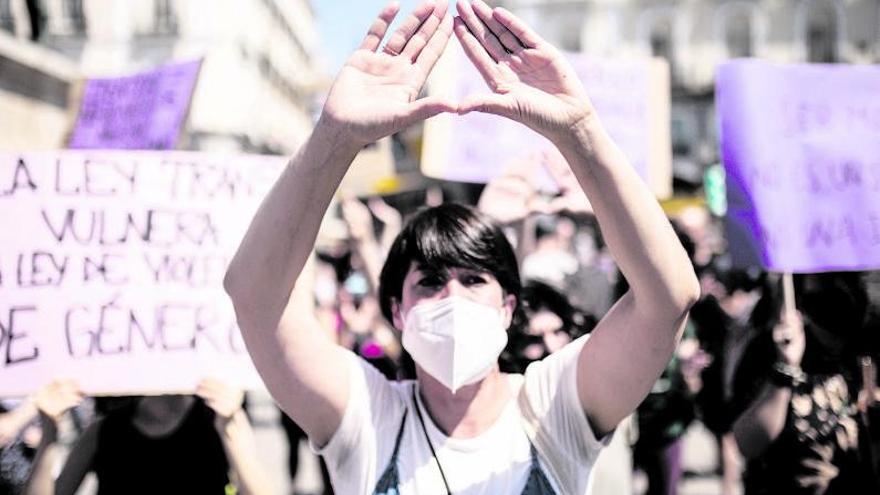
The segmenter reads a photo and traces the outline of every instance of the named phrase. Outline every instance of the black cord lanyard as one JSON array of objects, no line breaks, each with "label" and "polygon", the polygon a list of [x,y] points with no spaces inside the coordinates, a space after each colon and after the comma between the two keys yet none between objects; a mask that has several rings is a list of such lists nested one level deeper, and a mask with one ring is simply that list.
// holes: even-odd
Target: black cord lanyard
[{"label": "black cord lanyard", "polygon": [[437,456],[435,450],[427,432],[416,397],[416,387],[414,386],[412,390],[413,400],[415,410],[433,457],[437,465],[446,489],[447,495],[453,495],[450,489],[444,472]]}]

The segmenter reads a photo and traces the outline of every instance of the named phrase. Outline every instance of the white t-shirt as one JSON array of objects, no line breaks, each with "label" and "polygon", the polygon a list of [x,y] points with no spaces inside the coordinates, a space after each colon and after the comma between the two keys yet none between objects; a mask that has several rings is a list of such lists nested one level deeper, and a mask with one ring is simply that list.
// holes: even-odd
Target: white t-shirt
[{"label": "white t-shirt", "polygon": [[[474,438],[449,438],[434,424],[421,401],[417,399],[426,428],[452,492],[457,495],[492,494],[521,495],[531,466],[530,441],[537,449],[542,469],[558,494],[582,495],[586,491],[592,466],[603,444],[595,436],[580,405],[576,385],[577,358],[586,338],[580,338],[552,355],[529,366],[524,375],[507,375],[514,394],[497,421],[486,431]],[[391,382],[363,360],[350,353],[350,397],[340,425],[326,445],[320,448],[312,444],[312,450],[324,456],[337,494],[372,494],[378,480],[389,464],[405,409],[409,408],[397,461],[401,495],[422,495],[445,494],[445,487],[417,416],[412,408],[414,381]]]}]

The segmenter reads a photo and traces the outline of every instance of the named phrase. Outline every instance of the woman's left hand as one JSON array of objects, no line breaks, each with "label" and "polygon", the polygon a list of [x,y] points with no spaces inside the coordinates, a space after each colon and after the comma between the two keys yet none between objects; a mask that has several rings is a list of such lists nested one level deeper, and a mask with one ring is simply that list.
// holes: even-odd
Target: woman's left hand
[{"label": "woman's left hand", "polygon": [[522,123],[555,142],[578,124],[593,116],[594,112],[584,89],[572,67],[556,49],[539,36],[521,20],[503,8],[493,9],[481,0],[467,1],[459,0],[457,4],[458,14],[454,21],[454,31],[469,58],[494,93],[467,97],[459,106],[459,114],[476,111],[500,115]]},{"label": "woman's left hand", "polygon": [[240,389],[225,383],[218,380],[208,378],[202,380],[197,387],[196,391],[196,395],[203,399],[208,406],[214,411],[218,422],[225,423],[232,419],[235,414],[242,410],[242,406],[244,398],[244,392]]}]

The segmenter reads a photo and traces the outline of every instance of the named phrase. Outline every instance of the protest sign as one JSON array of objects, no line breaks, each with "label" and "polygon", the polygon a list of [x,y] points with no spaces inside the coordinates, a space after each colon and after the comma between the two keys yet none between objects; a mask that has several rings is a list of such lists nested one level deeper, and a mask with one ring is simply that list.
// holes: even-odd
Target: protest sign
[{"label": "protest sign", "polygon": [[0,154],[0,382],[0,396],[22,395],[57,377],[75,378],[91,394],[191,391],[202,377],[214,377],[249,389],[262,386],[241,340],[231,303],[221,287],[225,269],[257,207],[287,159],[277,157],[216,155],[178,152],[66,151]]},{"label": "protest sign", "polygon": [[880,97],[880,67],[835,65],[783,65],[751,60],[730,62],[720,67],[717,76],[716,102],[719,117],[722,159],[726,170],[728,239],[734,262],[740,265],[763,265],[767,270],[804,273],[837,270],[866,270],[880,267]]},{"label": "protest sign", "polygon": [[[670,129],[670,94],[668,65],[661,59],[627,60],[595,58],[569,52],[567,57],[584,84],[590,99],[608,132],[629,159],[631,164],[659,198],[671,196],[672,160]],[[485,183],[501,174],[512,163],[523,158],[553,148],[551,143],[523,125],[498,116],[474,112],[464,116],[442,114],[426,121],[421,171],[428,176],[454,181]],[[456,43],[450,45],[432,73],[430,88],[432,94],[448,96],[459,102],[471,94],[489,92],[487,85]],[[545,177],[542,186],[552,190],[552,181]]]},{"label": "protest sign", "polygon": [[174,148],[186,117],[201,65],[201,60],[165,65],[153,70],[125,77],[89,79],[84,86],[81,105],[68,147],[74,149],[120,149],[169,150]]}]

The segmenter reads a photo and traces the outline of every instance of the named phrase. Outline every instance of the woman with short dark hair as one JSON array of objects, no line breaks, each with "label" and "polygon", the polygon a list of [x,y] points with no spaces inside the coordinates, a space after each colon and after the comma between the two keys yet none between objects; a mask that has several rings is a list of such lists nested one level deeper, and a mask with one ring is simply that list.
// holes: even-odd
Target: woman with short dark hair
[{"label": "woman with short dark hair", "polygon": [[[337,493],[584,494],[589,482],[590,469],[606,437],[644,398],[676,347],[689,309],[700,289],[688,259],[652,194],[607,135],[574,71],[562,55],[510,12],[478,1],[457,3],[458,16],[451,18],[444,0],[419,4],[379,50],[398,8],[390,4],[374,22],[362,44],[338,74],[313,133],[291,161],[260,208],[227,272],[225,286],[232,299],[248,350],[269,389],[284,410],[306,431],[314,448],[325,457]],[[496,363],[518,304],[520,282],[513,251],[498,228],[471,208],[444,205],[417,213],[394,244],[382,275],[379,290],[384,314],[401,333],[403,346],[415,361],[416,379],[392,382],[325,337],[314,317],[308,276],[302,276],[324,212],[354,156],[364,145],[443,112],[465,114],[476,110],[516,120],[549,139],[560,150],[592,203],[606,241],[632,287],[598,324],[589,341],[578,339],[519,374],[503,374]],[[456,102],[433,96],[418,99],[423,84],[453,32],[493,92]]]}]

